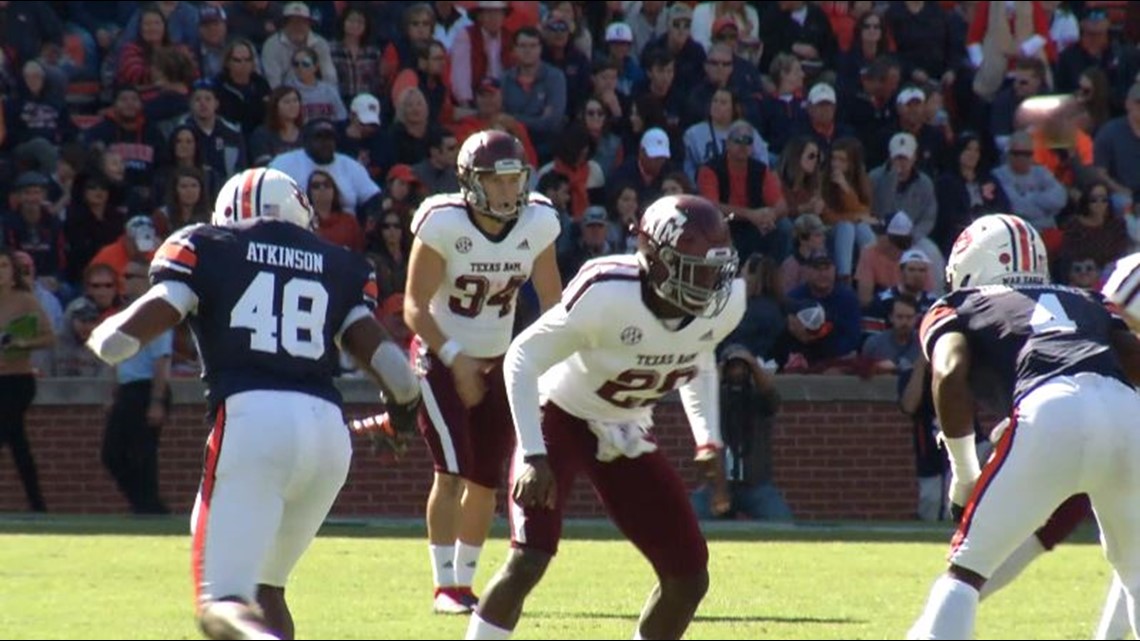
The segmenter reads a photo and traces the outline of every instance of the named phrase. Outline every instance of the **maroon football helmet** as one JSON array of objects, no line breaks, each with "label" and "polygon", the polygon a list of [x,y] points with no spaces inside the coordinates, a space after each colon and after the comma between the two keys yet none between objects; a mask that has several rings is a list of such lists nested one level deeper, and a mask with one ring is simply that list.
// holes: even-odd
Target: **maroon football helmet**
[{"label": "maroon football helmet", "polygon": [[[461,146],[457,159],[457,176],[461,192],[466,202],[477,212],[502,220],[511,220],[519,215],[528,197],[528,185],[531,170],[527,162],[525,149],[518,139],[507,133],[495,130],[485,130],[472,135]],[[489,174],[521,174],[518,193],[508,202],[491,202],[480,178]]]},{"label": "maroon football helmet", "polygon": [[663,196],[648,207],[640,221],[638,257],[656,293],[661,297],[689,314],[714,317],[723,310],[728,301],[738,266],[738,256],[732,245],[728,224],[719,208],[708,200],[694,195]]}]

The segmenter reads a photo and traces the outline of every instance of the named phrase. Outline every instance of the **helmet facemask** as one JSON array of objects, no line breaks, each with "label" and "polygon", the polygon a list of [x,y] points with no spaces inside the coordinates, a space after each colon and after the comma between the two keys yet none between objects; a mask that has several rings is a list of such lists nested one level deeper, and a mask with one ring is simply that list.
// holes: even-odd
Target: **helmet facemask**
[{"label": "helmet facemask", "polygon": [[658,245],[655,252],[658,262],[668,270],[668,277],[658,284],[654,284],[655,291],[665,300],[692,315],[712,317],[723,311],[730,297],[732,282],[738,271],[738,255],[732,247],[711,247],[705,256],[686,255],[672,247]]},{"label": "helmet facemask", "polygon": [[[525,205],[528,194],[529,168],[523,163],[514,159],[497,160],[493,169],[477,168],[460,176],[460,183],[466,202],[478,213],[506,222],[517,218]],[[517,193],[511,194],[501,202],[493,203],[483,181],[490,176],[519,176]]]}]

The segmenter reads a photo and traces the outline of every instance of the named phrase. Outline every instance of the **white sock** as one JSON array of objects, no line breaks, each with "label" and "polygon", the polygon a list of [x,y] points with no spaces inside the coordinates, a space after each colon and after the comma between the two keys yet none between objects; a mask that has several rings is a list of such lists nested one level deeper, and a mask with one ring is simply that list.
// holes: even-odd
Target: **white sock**
[{"label": "white sock", "polygon": [[1131,623],[1129,618],[1126,592],[1118,574],[1114,573],[1112,582],[1094,638],[1098,640],[1119,640],[1124,639],[1131,628]]},{"label": "white sock", "polygon": [[510,638],[512,631],[497,626],[483,620],[477,613],[473,613],[470,618],[468,627],[465,639],[474,640],[505,640]]},{"label": "white sock", "polygon": [[435,587],[452,587],[456,585],[456,575],[454,563],[455,555],[455,545],[439,545],[429,544],[432,566],[433,579]]},{"label": "white sock", "polygon": [[478,561],[481,551],[481,546],[475,546],[466,544],[459,540],[455,548],[455,556],[454,560],[455,574],[455,584],[464,587],[472,587],[474,576],[476,572]]},{"label": "white sock", "polygon": [[906,635],[908,639],[973,639],[974,626],[979,595],[977,590],[967,584],[944,574],[933,585],[925,610]]},{"label": "white sock", "polygon": [[633,635],[632,639],[636,641],[643,641],[644,639],[640,631],[639,627],[635,629],[634,637]]},{"label": "white sock", "polygon": [[995,593],[1013,580],[1036,558],[1046,551],[1040,542],[1036,535],[1030,535],[993,573],[981,589],[980,599],[983,600]]}]

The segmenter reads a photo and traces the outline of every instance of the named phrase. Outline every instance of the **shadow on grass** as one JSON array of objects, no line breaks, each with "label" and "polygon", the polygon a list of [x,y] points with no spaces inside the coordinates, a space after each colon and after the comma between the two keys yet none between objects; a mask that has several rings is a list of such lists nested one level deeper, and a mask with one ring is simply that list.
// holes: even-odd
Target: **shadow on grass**
[{"label": "shadow on grass", "polygon": [[[811,617],[748,615],[699,615],[694,616],[694,622],[715,623],[780,623],[803,624],[865,624],[869,621],[845,617]],[[556,619],[585,619],[618,620],[634,622],[639,621],[639,615],[635,613],[589,612],[561,612],[531,611],[527,610],[523,618]]]},{"label": "shadow on grass", "polygon": [[[710,541],[774,542],[781,541],[819,542],[823,543],[878,542],[948,543],[953,531],[946,523],[892,522],[819,522],[779,523],[755,521],[702,522],[702,528]],[[0,535],[43,535],[72,536],[95,535],[146,536],[189,536],[189,515],[159,516],[103,515],[48,515],[13,513],[0,513]],[[372,538],[417,538],[425,536],[423,521],[418,518],[394,519],[343,518],[335,517],[328,520],[321,531],[321,536]],[[610,522],[599,519],[567,520],[564,538],[576,540],[624,540],[624,536]],[[1097,529],[1091,521],[1070,538],[1069,543],[1097,544]],[[506,521],[500,520],[493,525],[492,536],[505,539],[508,532]]]}]

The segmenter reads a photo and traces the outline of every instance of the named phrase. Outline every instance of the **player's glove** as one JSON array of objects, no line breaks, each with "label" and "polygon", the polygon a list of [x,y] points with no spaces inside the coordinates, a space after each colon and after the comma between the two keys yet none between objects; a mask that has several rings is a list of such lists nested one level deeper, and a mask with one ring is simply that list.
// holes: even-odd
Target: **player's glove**
[{"label": "player's glove", "polygon": [[371,440],[373,452],[380,454],[390,452],[398,459],[407,452],[409,437],[416,432],[416,422],[421,397],[417,397],[412,402],[401,404],[391,402],[386,404],[388,412],[350,421],[349,428],[355,434],[365,435]]}]

